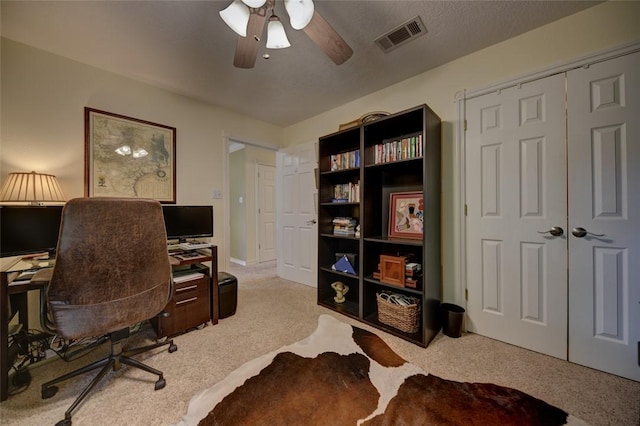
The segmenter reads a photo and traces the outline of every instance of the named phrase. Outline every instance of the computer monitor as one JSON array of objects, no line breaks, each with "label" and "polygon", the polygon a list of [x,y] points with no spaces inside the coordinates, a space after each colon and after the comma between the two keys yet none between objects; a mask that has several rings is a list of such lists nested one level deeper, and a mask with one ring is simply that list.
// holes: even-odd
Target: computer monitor
[{"label": "computer monitor", "polygon": [[59,205],[51,206],[6,206],[0,206],[0,257],[13,256],[48,252],[50,257],[55,257],[63,206]]},{"label": "computer monitor", "polygon": [[164,205],[162,206],[167,236],[169,240],[177,239],[180,241],[184,241],[189,238],[208,237],[213,237],[213,206],[196,206]]}]

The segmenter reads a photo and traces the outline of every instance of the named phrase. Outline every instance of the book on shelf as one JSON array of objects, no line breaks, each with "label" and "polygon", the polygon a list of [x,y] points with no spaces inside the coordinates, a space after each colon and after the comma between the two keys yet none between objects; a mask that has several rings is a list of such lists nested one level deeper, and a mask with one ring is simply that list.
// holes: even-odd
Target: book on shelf
[{"label": "book on shelf", "polygon": [[356,223],[356,219],[355,219],[351,217],[337,217],[333,218],[332,223],[335,225],[351,225],[355,227]]},{"label": "book on shelf", "polygon": [[360,167],[360,153],[359,149],[350,151],[338,154],[330,155],[330,170],[333,171],[343,170],[351,168],[356,168]]},{"label": "book on shelf", "polygon": [[357,253],[341,252],[337,252],[333,255],[335,255],[335,260],[337,261],[341,259],[342,257],[346,256],[348,261],[352,264],[350,265],[356,265],[357,263]]},{"label": "book on shelf", "polygon": [[351,236],[355,236],[355,228],[342,227],[338,226],[334,226],[333,233],[334,235]]},{"label": "book on shelf", "polygon": [[351,217],[334,217],[332,221],[333,227],[333,235],[339,235],[349,237],[355,236],[357,223],[355,219]]},{"label": "book on shelf", "polygon": [[346,255],[344,255],[336,261],[332,266],[331,269],[340,272],[352,274],[356,274],[355,270],[353,266]]},{"label": "book on shelf", "polygon": [[331,201],[335,203],[338,202],[360,202],[360,181],[359,181],[355,182],[334,185],[333,190],[333,197]]},{"label": "book on shelf", "polygon": [[357,224],[356,220],[351,217],[337,217],[332,220],[333,228],[333,235],[350,236],[354,236]]},{"label": "book on shelf", "polygon": [[374,145],[374,164],[379,164],[403,160],[422,157],[423,152],[422,134],[416,134],[418,135],[409,136],[394,140],[386,141],[382,143]]}]

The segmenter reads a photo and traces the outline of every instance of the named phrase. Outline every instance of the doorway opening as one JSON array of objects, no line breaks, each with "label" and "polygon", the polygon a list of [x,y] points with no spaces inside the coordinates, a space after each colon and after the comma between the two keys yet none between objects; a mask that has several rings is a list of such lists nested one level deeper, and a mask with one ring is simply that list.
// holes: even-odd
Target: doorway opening
[{"label": "doorway opening", "polygon": [[[229,223],[227,229],[229,262],[241,265],[251,265],[276,259],[277,253],[275,242],[275,212],[271,215],[270,210],[276,207],[275,190],[276,148],[234,138],[226,137],[227,160],[227,170],[226,174],[228,199],[227,203]],[[268,174],[274,174],[274,184],[269,186]],[[270,216],[274,218],[272,223]]]}]

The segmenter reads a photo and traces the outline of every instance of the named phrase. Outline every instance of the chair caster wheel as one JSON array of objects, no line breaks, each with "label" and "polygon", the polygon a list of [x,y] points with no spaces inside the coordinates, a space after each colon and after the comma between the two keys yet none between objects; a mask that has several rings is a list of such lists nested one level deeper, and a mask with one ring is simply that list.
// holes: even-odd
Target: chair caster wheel
[{"label": "chair caster wheel", "polygon": [[[42,388],[41,395],[42,399],[48,399],[54,396],[58,391],[59,390],[57,386],[51,386],[46,388]],[[61,422],[67,421],[66,420],[66,419],[62,421]]]},{"label": "chair caster wheel", "polygon": [[177,345],[176,345],[172,343],[172,344],[169,345],[168,353],[172,353],[178,350]]},{"label": "chair caster wheel", "polygon": [[166,386],[166,382],[164,378],[160,378],[155,384],[155,390],[159,390],[165,387]]}]

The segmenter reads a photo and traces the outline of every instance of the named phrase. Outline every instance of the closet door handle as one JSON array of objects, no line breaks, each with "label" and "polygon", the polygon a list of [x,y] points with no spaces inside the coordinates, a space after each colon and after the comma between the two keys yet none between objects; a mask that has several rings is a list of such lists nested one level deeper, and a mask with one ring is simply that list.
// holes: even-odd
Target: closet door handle
[{"label": "closet door handle", "polygon": [[599,237],[602,237],[606,235],[604,234],[597,234],[590,232],[585,229],[581,227],[577,227],[573,228],[572,233],[575,237],[580,238],[582,238],[588,235]]},{"label": "closet door handle", "polygon": [[553,236],[562,236],[564,233],[564,231],[562,227],[556,226],[552,226],[549,230],[545,231],[538,231],[539,234],[544,234],[548,233],[552,235]]}]

